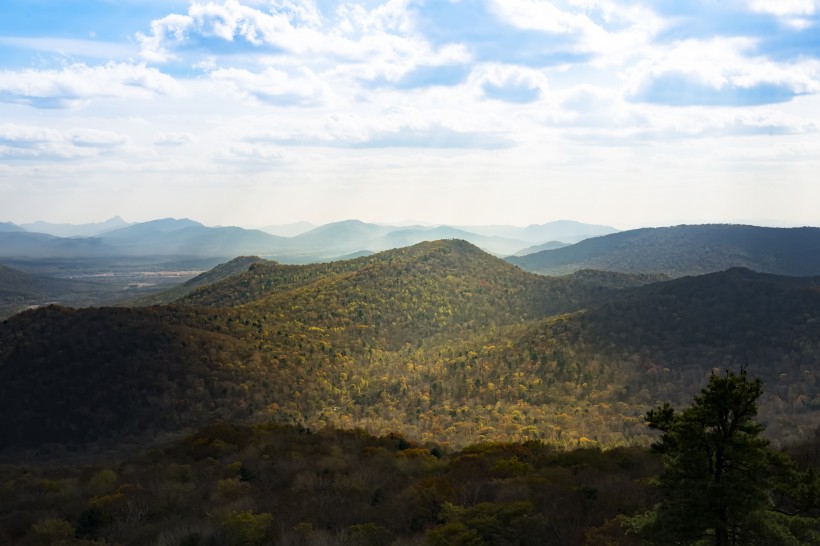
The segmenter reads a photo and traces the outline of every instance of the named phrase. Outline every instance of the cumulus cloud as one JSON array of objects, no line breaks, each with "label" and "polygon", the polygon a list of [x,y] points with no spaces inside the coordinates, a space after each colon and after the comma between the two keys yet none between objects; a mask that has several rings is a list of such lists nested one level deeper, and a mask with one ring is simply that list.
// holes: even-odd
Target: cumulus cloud
[{"label": "cumulus cloud", "polygon": [[628,93],[630,100],[673,106],[703,105],[708,106],[751,106],[789,101],[796,96],[820,92],[820,64],[815,60],[803,60],[786,64],[751,55],[755,42],[744,38],[716,38],[711,40],[686,40],[658,50],[629,71],[630,83]]},{"label": "cumulus cloud", "polygon": [[548,78],[543,72],[523,67],[493,64],[481,66],[475,70],[474,76],[475,84],[480,87],[484,95],[488,98],[511,103],[529,103],[539,100],[548,90]]},{"label": "cumulus cloud", "polygon": [[182,87],[171,77],[154,68],[142,64],[112,63],[92,67],[81,63],[71,65],[59,70],[42,70],[0,71],[0,101],[24,104],[39,108],[76,108],[84,106],[94,99],[105,98],[136,100],[147,99],[161,95],[174,96],[183,94]]},{"label": "cumulus cloud", "polygon": [[186,61],[207,71],[228,67],[216,64],[216,59],[231,56],[238,61],[233,64],[247,70],[255,62],[275,66],[277,70],[307,66],[320,77],[345,75],[349,81],[362,83],[370,87],[392,86],[403,90],[434,85],[458,85],[469,73],[470,55],[463,45],[450,43],[433,47],[416,28],[409,0],[392,0],[369,9],[359,4],[340,4],[331,19],[324,18],[313,2],[272,2],[264,8],[235,0],[226,0],[219,3],[192,3],[186,14],[172,14],[152,22],[150,33],[138,35],[143,57],[151,62]]},{"label": "cumulus cloud", "polygon": [[[153,21],[149,34],[138,33],[137,38],[141,45],[143,58],[153,62],[163,62],[179,58],[183,51],[195,49],[220,51],[227,43],[235,43],[252,51],[285,52],[302,56],[313,53],[349,53],[354,43],[339,38],[342,32],[328,33],[321,32],[322,18],[314,2],[309,0],[297,1],[276,1],[268,3],[265,10],[234,0],[226,0],[220,3],[208,3],[192,2],[186,14],[172,14]],[[350,32],[361,29],[363,25],[374,25],[374,19],[363,15],[356,9],[344,11],[341,29]]]}]

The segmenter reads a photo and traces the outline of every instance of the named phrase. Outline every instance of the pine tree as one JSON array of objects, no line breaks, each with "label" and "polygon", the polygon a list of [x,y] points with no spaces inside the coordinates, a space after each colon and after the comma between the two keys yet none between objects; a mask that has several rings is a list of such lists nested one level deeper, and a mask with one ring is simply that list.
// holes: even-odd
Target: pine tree
[{"label": "pine tree", "polygon": [[751,380],[742,369],[739,375],[728,371],[723,375],[712,375],[707,386],[694,399],[692,405],[677,412],[668,403],[648,412],[646,418],[650,427],[664,432],[652,448],[663,456],[664,471],[658,482],[664,498],[653,512],[637,518],[631,522],[649,542],[663,544],[713,544],[717,546],[809,544],[817,544],[816,525],[806,521],[790,520],[773,502],[775,490],[794,469],[789,460],[768,448],[768,441],[761,437],[764,427],[754,420],[757,413],[757,401],[763,393],[760,379]]}]

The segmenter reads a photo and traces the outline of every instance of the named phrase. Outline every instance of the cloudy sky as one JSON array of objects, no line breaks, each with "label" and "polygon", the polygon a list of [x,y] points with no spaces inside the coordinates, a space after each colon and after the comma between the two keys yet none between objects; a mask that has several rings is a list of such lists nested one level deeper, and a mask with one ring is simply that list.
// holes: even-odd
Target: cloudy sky
[{"label": "cloudy sky", "polygon": [[732,222],[790,226],[820,224],[820,0],[403,0],[344,2],[329,0],[3,0],[0,6],[0,221],[93,222],[119,214],[129,221],[188,216],[210,225],[260,226],[305,220],[317,223],[346,219],[393,223],[411,219],[427,223],[524,225],[566,218],[624,228],[685,223]]}]

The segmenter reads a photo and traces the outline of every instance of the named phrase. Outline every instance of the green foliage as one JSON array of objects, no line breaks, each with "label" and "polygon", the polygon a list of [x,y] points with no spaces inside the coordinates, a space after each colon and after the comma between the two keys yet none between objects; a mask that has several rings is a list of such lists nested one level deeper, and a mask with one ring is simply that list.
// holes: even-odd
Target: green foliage
[{"label": "green foliage", "polygon": [[115,489],[118,478],[117,473],[110,469],[103,469],[94,475],[89,481],[89,488],[93,496],[101,496],[109,494]]},{"label": "green foliage", "polygon": [[34,524],[31,529],[31,533],[36,544],[52,545],[74,538],[74,529],[70,523],[62,519],[52,518],[45,518]]},{"label": "green foliage", "polygon": [[247,511],[233,513],[225,518],[222,525],[226,533],[226,544],[233,546],[261,546],[264,542],[273,519],[272,515],[267,513],[257,514]]},{"label": "green foliage", "polygon": [[500,544],[514,544],[522,546],[539,546],[543,544],[546,533],[547,523],[542,515],[533,513],[533,506],[528,501],[507,504],[483,503],[467,508],[460,507],[450,504],[446,505],[443,514],[445,524],[427,533],[429,543],[433,546],[488,546]]},{"label": "green foliage", "polygon": [[[649,509],[653,496],[645,480],[657,471],[657,457],[640,448],[562,450],[541,442],[480,444],[456,453],[432,444],[423,446],[397,435],[375,437],[360,431],[323,430],[313,433],[301,427],[269,425],[250,426],[215,425],[138,457],[123,461],[117,468],[119,487],[105,497],[95,497],[87,486],[73,503],[60,502],[56,485],[99,474],[103,468],[86,465],[68,466],[0,465],[0,535],[4,544],[25,544],[35,542],[34,524],[45,519],[63,520],[52,529],[64,529],[71,522],[78,538],[109,544],[138,544],[215,546],[219,544],[348,544],[352,545],[423,544],[427,531],[441,542],[473,537],[481,544],[579,544],[586,530],[599,528],[619,514]],[[223,442],[227,448],[200,458],[198,441]],[[241,481],[242,467],[254,474],[250,481]]]},{"label": "green foliage", "polygon": [[373,523],[366,523],[364,524],[358,524],[350,526],[344,529],[342,536],[345,544],[352,546],[390,546],[393,542],[395,537],[393,533],[381,526]]}]

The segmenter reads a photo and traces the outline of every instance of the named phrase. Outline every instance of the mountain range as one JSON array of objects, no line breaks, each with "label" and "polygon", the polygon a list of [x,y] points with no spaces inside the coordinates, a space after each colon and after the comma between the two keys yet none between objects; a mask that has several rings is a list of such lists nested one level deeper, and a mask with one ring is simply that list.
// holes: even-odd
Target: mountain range
[{"label": "mountain range", "polygon": [[555,240],[571,243],[588,237],[618,231],[613,228],[568,221],[561,221],[523,228],[507,226],[479,226],[470,228],[379,225],[350,220],[315,227],[305,223],[267,227],[260,231],[235,227],[210,227],[189,219],[163,219],[129,225],[116,217],[103,223],[79,225],[55,224],[40,222],[18,226],[7,222],[0,227],[0,258],[104,257],[109,256],[186,256],[232,258],[238,255],[259,255],[290,263],[307,263],[342,258],[357,253],[376,252],[426,241],[448,238],[464,239],[494,254],[509,255],[531,246]]},{"label": "mountain range", "polygon": [[287,265],[242,258],[202,277],[171,303],[146,307],[71,309],[55,306],[24,312],[0,323],[0,431],[10,451],[71,445],[110,448],[221,421],[290,423],[308,427],[363,428],[380,435],[394,430],[421,441],[433,440],[456,446],[482,440],[544,440],[570,446],[585,441],[610,445],[647,438],[641,415],[660,401],[686,403],[715,369],[743,367],[766,382],[760,409],[774,438],[787,442],[811,431],[820,415],[817,387],[820,357],[820,278],[768,275],[737,268],[713,274],[668,280],[664,276],[583,270],[567,276],[547,277],[528,273],[463,241],[425,242],[352,260],[306,265]]}]

